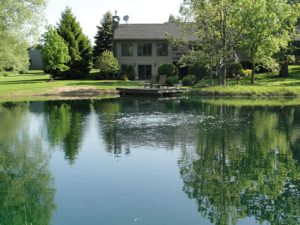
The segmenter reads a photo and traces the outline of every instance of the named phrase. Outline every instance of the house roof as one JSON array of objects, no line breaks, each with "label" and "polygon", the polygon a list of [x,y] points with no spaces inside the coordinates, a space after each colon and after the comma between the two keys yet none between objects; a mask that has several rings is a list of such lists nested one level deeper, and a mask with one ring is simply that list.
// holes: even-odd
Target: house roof
[{"label": "house roof", "polygon": [[[115,31],[114,36],[114,40],[166,40],[167,38],[167,34],[175,38],[180,38],[182,33],[179,26],[173,23],[164,23],[162,24],[120,24]],[[194,38],[188,38],[191,39],[196,39]]]}]

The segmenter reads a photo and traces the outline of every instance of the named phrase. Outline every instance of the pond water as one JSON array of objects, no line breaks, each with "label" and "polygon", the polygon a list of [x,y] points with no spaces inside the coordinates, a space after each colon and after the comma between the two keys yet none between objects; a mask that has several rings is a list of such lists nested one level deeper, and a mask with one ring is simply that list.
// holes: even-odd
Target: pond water
[{"label": "pond water", "polygon": [[7,103],[0,103],[0,225],[127,225],[142,224],[147,225],[250,224],[300,224],[300,106],[239,107],[211,104],[195,100],[171,100],[120,98],[120,99]]}]

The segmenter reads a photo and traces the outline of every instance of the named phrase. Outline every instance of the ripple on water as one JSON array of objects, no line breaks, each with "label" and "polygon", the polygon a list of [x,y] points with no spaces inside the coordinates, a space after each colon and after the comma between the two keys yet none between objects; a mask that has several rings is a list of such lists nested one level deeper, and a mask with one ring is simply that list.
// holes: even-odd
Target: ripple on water
[{"label": "ripple on water", "polygon": [[118,119],[118,123],[122,126],[130,128],[142,127],[145,128],[151,128],[164,127],[166,126],[171,127],[175,127],[183,125],[190,125],[202,123],[204,121],[210,118],[213,118],[210,116],[189,114],[181,113],[177,114],[167,113],[155,113],[147,114],[141,113],[139,114],[122,116]]}]

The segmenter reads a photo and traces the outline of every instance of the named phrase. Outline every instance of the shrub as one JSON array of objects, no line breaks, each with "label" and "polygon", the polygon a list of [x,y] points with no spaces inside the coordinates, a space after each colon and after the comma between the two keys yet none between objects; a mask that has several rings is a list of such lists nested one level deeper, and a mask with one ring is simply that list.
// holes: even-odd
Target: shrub
[{"label": "shrub", "polygon": [[14,67],[12,66],[8,66],[4,67],[4,69],[6,72],[10,72],[14,71]]},{"label": "shrub", "polygon": [[209,75],[209,71],[208,67],[200,63],[195,63],[191,65],[188,70],[188,73],[191,74],[195,75],[196,79],[199,80],[203,79],[204,77],[208,77]]},{"label": "shrub", "polygon": [[6,72],[2,72],[3,77],[8,77],[9,75],[9,73],[5,71]]},{"label": "shrub", "polygon": [[192,74],[185,76],[182,80],[183,87],[184,86],[193,86],[195,84],[196,80],[196,76]]},{"label": "shrub", "polygon": [[21,70],[20,69],[19,74],[26,74],[28,72],[25,70]]},{"label": "shrub", "polygon": [[252,73],[252,70],[250,69],[242,69],[241,71],[241,75],[245,76],[246,77],[250,77]]},{"label": "shrub", "polygon": [[239,74],[239,76],[242,72],[243,68],[240,62],[234,62],[229,65],[228,73],[229,77],[232,77]]},{"label": "shrub", "polygon": [[119,80],[128,81],[128,79],[127,75],[123,75],[119,78],[121,79]]},{"label": "shrub", "polygon": [[135,71],[133,66],[131,65],[124,65],[126,66],[122,66],[122,75],[125,76],[130,80],[135,80]]},{"label": "shrub", "polygon": [[178,68],[173,64],[161,64],[158,68],[158,74],[161,75],[167,75],[167,77],[172,76],[177,76],[178,74]]},{"label": "shrub", "polygon": [[102,77],[106,79],[112,79],[112,78],[115,74],[119,72],[120,68],[118,61],[113,55],[114,54],[110,51],[104,51],[99,58],[98,63],[100,71]]},{"label": "shrub", "polygon": [[171,76],[167,77],[166,81],[166,85],[169,86],[173,86],[178,83],[178,76]]}]

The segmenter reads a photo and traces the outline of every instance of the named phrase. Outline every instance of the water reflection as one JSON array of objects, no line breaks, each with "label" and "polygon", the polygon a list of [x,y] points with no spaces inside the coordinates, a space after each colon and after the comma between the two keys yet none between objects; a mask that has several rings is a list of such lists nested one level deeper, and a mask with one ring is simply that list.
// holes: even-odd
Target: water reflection
[{"label": "water reflection", "polygon": [[50,224],[51,219],[54,208],[54,194],[53,179],[48,168],[49,157],[43,150],[41,137],[30,137],[28,133],[28,127],[24,126],[28,113],[28,104],[24,103],[19,104],[9,103],[0,106],[0,122],[1,126],[0,133],[0,224],[5,225],[36,224]]},{"label": "water reflection", "polygon": [[[182,195],[196,203],[201,219],[206,218],[213,224],[227,225],[232,224],[243,224],[245,218],[254,218],[256,223],[279,224],[300,224],[300,107],[239,107],[209,104],[196,100],[159,101],[151,99],[122,98],[118,99],[94,101],[54,101],[34,103],[4,103],[0,107],[0,224],[49,224],[54,208],[54,194],[53,179],[49,171],[48,165],[50,154],[62,150],[68,163],[76,164],[84,151],[88,152],[83,143],[93,143],[87,146],[104,150],[117,158],[126,155],[134,159],[133,150],[142,153],[146,150],[178,152],[179,158],[174,164],[179,167],[180,178],[178,178],[183,187]],[[95,191],[99,189],[99,193],[106,193],[107,189],[101,189],[101,181],[109,186],[111,178],[109,174],[114,174],[114,180],[120,174],[120,182],[126,182],[125,176],[136,176],[136,174],[121,174],[119,170],[114,170],[109,165],[115,161],[101,161],[104,167],[96,171],[101,159],[94,160],[90,167],[86,165],[77,168],[77,172],[85,175],[84,179],[95,186]],[[28,128],[38,124],[29,124],[28,117],[31,112],[40,115],[46,135],[32,135]],[[129,205],[133,198],[126,196],[128,202],[121,202],[125,205]],[[42,148],[48,144],[52,150],[47,152]],[[67,198],[72,199],[76,202],[76,195]],[[113,164],[120,169],[121,164]],[[85,158],[92,161],[93,156]],[[96,135],[88,131],[95,130]],[[135,199],[140,203],[144,199]],[[101,177],[105,180],[94,180]],[[105,174],[109,170],[115,172]],[[151,192],[151,176],[149,183]],[[100,140],[94,141],[95,136]],[[89,171],[80,171],[89,168]],[[120,202],[114,203],[116,207]],[[158,220],[156,224],[162,224]],[[178,174],[177,170],[172,172]],[[70,184],[65,185],[70,188]]]},{"label": "water reflection", "polygon": [[60,146],[64,150],[66,159],[71,163],[74,163],[77,156],[79,152],[83,138],[86,126],[86,121],[87,117],[90,112],[90,101],[49,101],[44,103],[45,110],[46,124],[49,142],[52,147]]},{"label": "water reflection", "polygon": [[238,108],[219,106],[216,111],[211,110],[210,114],[216,117],[221,116],[225,119],[233,115],[237,118],[237,122],[224,122],[219,126],[199,127],[196,153],[192,158],[190,152],[184,151],[179,162],[180,171],[184,184],[184,191],[190,198],[195,199],[198,205],[198,210],[202,216],[209,218],[213,224],[237,224],[238,218],[252,217],[261,222],[267,221],[271,224],[298,224],[300,216],[300,166],[294,151],[299,152],[299,126],[294,126],[298,116],[296,108]]}]

